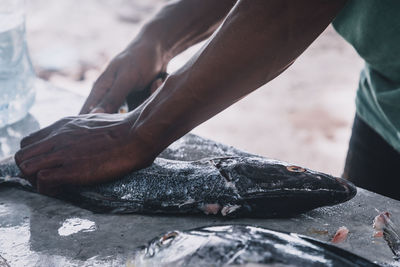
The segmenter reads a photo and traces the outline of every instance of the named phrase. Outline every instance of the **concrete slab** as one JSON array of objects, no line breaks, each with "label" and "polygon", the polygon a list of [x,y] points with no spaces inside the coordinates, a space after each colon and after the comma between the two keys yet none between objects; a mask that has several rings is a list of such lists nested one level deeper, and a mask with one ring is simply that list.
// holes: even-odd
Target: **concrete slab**
[{"label": "concrete slab", "polygon": [[[227,219],[208,216],[163,216],[95,214],[59,200],[5,186],[0,188],[0,266],[89,266],[98,265],[117,266],[124,265],[136,247],[144,244],[155,236],[171,230],[184,230],[196,227],[220,224],[247,224],[264,227],[276,230],[289,231],[314,237],[327,242],[340,226],[345,226],[351,231],[346,242],[337,245],[371,260],[386,263],[393,263],[393,255],[383,238],[373,238],[372,219],[381,211],[390,211],[394,221],[400,221],[400,202],[360,189],[356,197],[349,202],[332,207],[321,208],[290,219]],[[60,117],[77,113],[83,101],[82,97],[67,91],[52,88],[40,82],[38,89],[37,102],[30,115],[23,121],[0,130],[2,156],[14,153],[18,146],[18,140],[31,131],[47,125]]]},{"label": "concrete slab", "polygon": [[144,244],[155,236],[171,230],[183,230],[203,226],[219,224],[249,224],[277,230],[294,232],[314,237],[321,240],[328,241],[339,227],[344,225],[349,228],[350,232],[347,240],[339,246],[371,260],[388,263],[393,261],[393,255],[383,238],[373,238],[372,220],[377,213],[375,209],[392,211],[394,220],[399,219],[400,211],[398,202],[361,189],[354,199],[346,203],[333,207],[321,208],[305,214],[289,219],[226,219],[209,216],[163,216],[95,214],[58,200],[8,187],[1,187],[0,192],[0,255],[12,266],[61,266],[70,265],[89,266],[95,264],[117,266],[125,263],[132,254],[134,248]]}]

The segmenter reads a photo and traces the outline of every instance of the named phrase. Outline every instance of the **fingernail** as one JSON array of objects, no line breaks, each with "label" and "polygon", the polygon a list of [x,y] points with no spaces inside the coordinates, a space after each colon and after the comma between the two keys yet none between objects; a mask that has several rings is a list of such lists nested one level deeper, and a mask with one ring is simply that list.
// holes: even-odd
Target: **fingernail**
[{"label": "fingernail", "polygon": [[21,158],[20,153],[18,152],[14,155],[14,159],[17,164],[20,162]]}]

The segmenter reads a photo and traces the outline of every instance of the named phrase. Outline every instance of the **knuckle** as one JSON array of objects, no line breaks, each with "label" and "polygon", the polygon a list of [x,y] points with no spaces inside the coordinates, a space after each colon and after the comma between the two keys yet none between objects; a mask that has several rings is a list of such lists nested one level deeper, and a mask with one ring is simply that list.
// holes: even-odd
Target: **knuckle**
[{"label": "knuckle", "polygon": [[20,142],[20,145],[23,146],[27,144],[30,136],[25,136],[27,137],[22,138]]},{"label": "knuckle", "polygon": [[35,174],[34,164],[32,162],[28,161],[25,161],[21,163],[20,166],[19,166],[23,174],[27,176],[31,176],[31,175]]},{"label": "knuckle", "polygon": [[23,157],[23,153],[21,150],[17,152],[14,156],[14,158],[17,164],[20,164],[22,161]]},{"label": "knuckle", "polygon": [[31,164],[26,161],[25,161],[20,164],[20,168],[25,171],[27,171],[31,165]]},{"label": "knuckle", "polygon": [[24,165],[23,163],[19,165],[20,170],[24,176],[28,177],[32,175],[32,172],[31,172],[27,169],[25,163]]}]

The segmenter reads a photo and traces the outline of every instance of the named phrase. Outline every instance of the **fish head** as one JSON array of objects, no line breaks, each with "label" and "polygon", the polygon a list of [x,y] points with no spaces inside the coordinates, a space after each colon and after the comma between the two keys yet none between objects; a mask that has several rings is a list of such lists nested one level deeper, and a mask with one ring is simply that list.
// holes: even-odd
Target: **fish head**
[{"label": "fish head", "polygon": [[[187,231],[177,231],[169,232],[152,240],[148,244],[137,249],[134,254],[130,263],[134,266],[222,266],[233,265],[238,266],[248,261],[255,264],[259,261],[264,261],[268,262],[273,260],[272,253],[268,250],[271,246],[271,241],[266,239],[270,236],[258,231],[253,227],[240,225],[216,225],[212,226],[198,228]],[[259,241],[267,245],[255,244]],[[278,237],[273,240],[280,242]]]},{"label": "fish head", "polygon": [[[287,210],[280,210],[270,211],[274,214],[295,213],[300,213],[314,208],[319,206],[332,205],[344,202],[355,196],[356,192],[356,187],[347,180],[319,172],[313,171],[306,168],[275,160],[259,157],[238,157],[222,159],[216,165],[222,174],[228,182],[234,185],[238,193],[248,205],[252,209],[261,207],[267,209],[272,206],[285,208]],[[293,203],[293,209],[287,209],[289,200]]]},{"label": "fish head", "polygon": [[313,239],[289,233],[275,231],[249,225],[214,225],[180,232],[176,231],[168,233],[151,241],[148,245],[137,249],[135,254],[128,262],[127,266],[254,266],[377,266],[370,262],[351,253],[326,243]]},{"label": "fish head", "polygon": [[221,240],[218,237],[212,238],[207,234],[200,232],[187,233],[178,231],[172,231],[154,239],[148,243],[148,245],[138,248],[130,260],[132,266],[190,266],[190,262],[194,260],[194,255],[204,247],[214,243],[218,245]]}]

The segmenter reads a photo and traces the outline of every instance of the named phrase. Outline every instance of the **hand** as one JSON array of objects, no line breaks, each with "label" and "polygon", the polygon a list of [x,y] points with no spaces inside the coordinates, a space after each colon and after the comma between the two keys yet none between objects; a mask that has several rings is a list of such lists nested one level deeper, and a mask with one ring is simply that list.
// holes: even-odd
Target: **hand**
[{"label": "hand", "polygon": [[150,164],[155,158],[148,153],[150,150],[141,139],[131,132],[131,125],[137,116],[131,113],[126,114],[95,114],[64,118],[50,126],[32,134],[21,141],[21,149],[15,154],[15,159],[23,174],[40,193],[54,196],[65,184],[80,185],[87,185],[116,179],[133,170],[143,168]]},{"label": "hand", "polygon": [[155,48],[155,45],[144,42],[135,42],[130,45],[122,52],[114,58],[104,72],[100,76],[95,83],[90,94],[82,108],[79,114],[94,113],[112,113],[117,112],[119,108],[124,102],[128,95],[133,92],[143,91],[151,85],[151,91],[154,92],[162,83],[162,79],[160,75],[165,72],[167,63],[161,49]]}]

